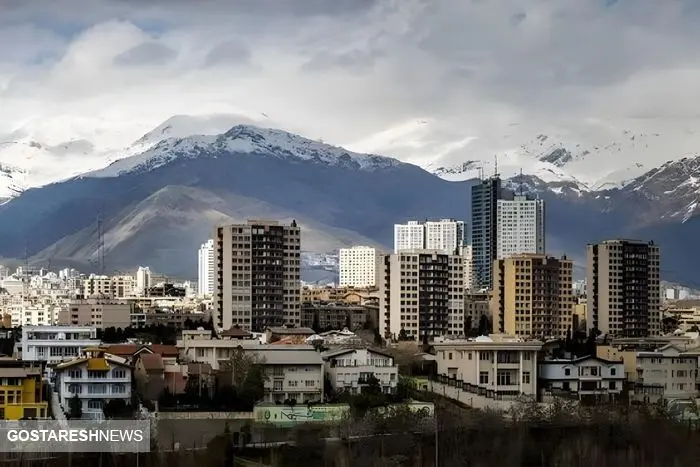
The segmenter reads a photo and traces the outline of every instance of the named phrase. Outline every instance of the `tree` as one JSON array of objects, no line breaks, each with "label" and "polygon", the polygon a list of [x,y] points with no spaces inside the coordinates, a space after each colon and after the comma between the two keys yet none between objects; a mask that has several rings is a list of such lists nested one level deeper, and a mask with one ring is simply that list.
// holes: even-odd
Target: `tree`
[{"label": "tree", "polygon": [[400,341],[405,341],[410,340],[404,328],[401,328],[400,332],[399,330],[398,339]]},{"label": "tree", "polygon": [[68,418],[73,419],[82,419],[82,402],[77,393],[69,400],[69,414]]},{"label": "tree", "polygon": [[106,402],[103,407],[103,414],[106,419],[125,418],[129,418],[132,414],[132,409],[130,405],[126,403],[126,401],[122,399],[113,399]]},{"label": "tree", "polygon": [[479,335],[487,335],[490,333],[491,329],[491,324],[489,321],[488,317],[485,315],[481,315],[479,322]]}]

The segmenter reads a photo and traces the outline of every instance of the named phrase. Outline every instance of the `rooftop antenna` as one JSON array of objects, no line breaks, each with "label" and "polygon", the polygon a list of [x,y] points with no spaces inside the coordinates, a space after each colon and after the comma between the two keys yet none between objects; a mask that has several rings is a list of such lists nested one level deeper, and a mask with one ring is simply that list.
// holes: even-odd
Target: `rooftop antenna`
[{"label": "rooftop antenna", "polygon": [[522,196],[523,194],[523,172],[521,167],[519,177],[519,195]]},{"label": "rooftop antenna", "polygon": [[483,166],[479,166],[478,169],[479,177],[480,181],[483,181],[484,177],[483,170]]},{"label": "rooftop antenna", "polygon": [[496,153],[494,156],[494,178],[498,178],[499,175],[498,170],[498,157]]}]

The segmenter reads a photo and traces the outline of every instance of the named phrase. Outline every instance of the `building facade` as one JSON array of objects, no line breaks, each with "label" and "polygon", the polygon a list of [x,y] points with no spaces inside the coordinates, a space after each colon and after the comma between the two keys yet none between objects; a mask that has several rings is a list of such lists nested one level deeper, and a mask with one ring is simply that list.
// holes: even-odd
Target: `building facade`
[{"label": "building facade", "polygon": [[384,329],[385,335],[394,338],[412,339],[427,342],[438,336],[462,334],[464,329],[464,287],[463,256],[444,254],[423,250],[411,250],[383,256],[378,263],[378,280],[380,284],[380,299],[379,312],[380,328]]},{"label": "building facade", "polygon": [[439,219],[441,220],[409,221],[404,224],[395,224],[394,229],[394,253],[407,250],[424,249],[449,254],[458,254],[466,243],[464,222],[453,219]]},{"label": "building facade", "polygon": [[151,286],[151,273],[150,268],[146,267],[139,267],[136,274],[136,285],[135,292],[137,296],[144,296],[146,292]]},{"label": "building facade", "polygon": [[517,195],[512,200],[502,199],[497,200],[497,259],[502,259],[517,254],[527,253],[540,254],[545,254],[545,205],[543,200],[521,195]]},{"label": "building facade", "polygon": [[103,419],[103,407],[109,400],[120,399],[129,405],[131,398],[133,368],[127,364],[125,359],[107,354],[101,348],[90,348],[79,358],[59,364],[55,367],[56,381],[56,389],[61,407],[66,414],[70,414],[72,401],[77,400],[81,407],[82,419]]},{"label": "building facade", "polygon": [[227,329],[234,325],[260,333],[268,326],[299,325],[301,320],[301,285],[300,266],[301,230],[294,220],[289,226],[273,221],[251,220],[246,223],[218,227],[215,232],[214,245],[215,269],[216,273],[214,303],[216,324],[221,328]]},{"label": "building facade", "polygon": [[496,176],[482,181],[478,184],[471,187],[471,233],[472,259],[472,286],[475,290],[490,289],[492,285],[493,262],[496,258],[497,250],[497,215],[498,199],[502,198],[502,190],[500,177]]},{"label": "building facade", "polygon": [[130,326],[131,322],[131,313],[134,307],[132,303],[116,300],[91,298],[82,300],[72,300],[59,312],[59,324],[69,326],[94,326],[103,329],[111,327],[119,328],[123,329]]},{"label": "building facade", "polygon": [[572,326],[573,303],[572,286],[573,262],[565,257],[557,258],[543,255],[522,254],[494,261],[494,287],[491,303],[491,310],[494,332],[517,336],[544,339],[565,337]]},{"label": "building facade", "polygon": [[660,291],[660,256],[659,247],[652,242],[644,242],[628,240],[611,240],[596,244],[589,244],[587,248],[587,297],[586,322],[588,329],[594,328],[602,333],[617,337],[635,337],[658,336],[661,332]]},{"label": "building facade", "polygon": [[264,346],[259,350],[251,351],[256,355],[258,360],[264,367],[267,378],[264,384],[264,402],[282,403],[293,400],[299,404],[303,404],[323,401],[324,379],[324,368],[321,354],[311,346]]},{"label": "building facade", "polygon": [[542,347],[542,341],[528,341],[500,335],[478,337],[472,340],[449,340],[435,343],[437,370],[439,375],[462,381],[473,387],[485,390],[488,397],[503,396],[536,395],[538,373],[537,356]]},{"label": "building facade", "polygon": [[425,242],[425,227],[420,221],[408,221],[406,224],[394,224],[394,254],[405,250],[420,249],[424,248]]},{"label": "building facade", "polygon": [[561,359],[545,360],[539,364],[539,376],[540,396],[541,400],[545,400],[549,397],[553,397],[565,395],[575,396],[580,400],[587,400],[593,402],[615,402],[622,393],[626,381],[624,363],[620,361],[610,361],[588,356],[570,360]]},{"label": "building facade", "polygon": [[201,245],[198,251],[198,296],[203,297],[211,297],[214,293],[215,270],[214,263],[214,240],[211,239]]},{"label": "building facade", "polygon": [[678,399],[695,399],[698,394],[697,384],[698,372],[698,362],[700,355],[699,350],[685,351],[672,343],[653,351],[641,352],[636,353],[636,366],[637,374],[634,392],[635,400],[642,402],[655,402],[661,399],[669,400]]},{"label": "building facade", "polygon": [[23,361],[38,362],[45,362],[52,364],[76,358],[83,353],[85,349],[99,345],[100,341],[97,337],[97,327],[93,326],[23,326],[21,340],[21,357]]},{"label": "building facade", "polygon": [[324,353],[322,356],[325,363],[325,373],[334,391],[338,392],[346,392],[353,395],[362,393],[362,388],[366,386],[371,377],[376,378],[383,393],[388,394],[395,393],[398,380],[398,366],[394,364],[393,356],[377,350],[367,349],[342,349]]},{"label": "building facade", "polygon": [[4,359],[0,361],[0,420],[20,420],[24,418],[39,419],[50,418],[48,411],[48,402],[44,400],[44,396],[41,365],[29,364],[20,360]]},{"label": "building facade", "polygon": [[377,252],[375,248],[367,246],[354,246],[350,248],[341,248],[339,251],[339,287],[357,287],[361,288],[372,287],[376,286],[376,274]]}]

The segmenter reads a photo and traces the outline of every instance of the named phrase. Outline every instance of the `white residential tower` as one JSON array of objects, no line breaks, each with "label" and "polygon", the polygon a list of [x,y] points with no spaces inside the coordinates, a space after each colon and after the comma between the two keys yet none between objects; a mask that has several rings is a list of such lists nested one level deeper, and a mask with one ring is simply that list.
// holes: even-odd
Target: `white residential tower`
[{"label": "white residential tower", "polygon": [[355,287],[374,287],[376,284],[376,274],[377,252],[375,248],[367,246],[354,246],[350,248],[343,248],[339,250],[339,285],[342,287],[348,286]]}]

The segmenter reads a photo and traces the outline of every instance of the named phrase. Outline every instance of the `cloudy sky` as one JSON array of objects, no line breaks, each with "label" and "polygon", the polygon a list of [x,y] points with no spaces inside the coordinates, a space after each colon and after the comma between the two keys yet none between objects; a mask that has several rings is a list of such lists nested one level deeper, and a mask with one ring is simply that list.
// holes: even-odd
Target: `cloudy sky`
[{"label": "cloudy sky", "polygon": [[413,154],[449,152],[477,139],[491,146],[530,139],[544,131],[584,138],[590,132],[634,126],[657,127],[695,122],[700,108],[700,3],[696,0],[331,0],[0,0],[0,134],[24,127],[61,140],[93,132],[115,144],[134,139],[174,114],[240,113],[259,119],[263,113],[281,127],[312,137],[369,151],[395,150]]}]

